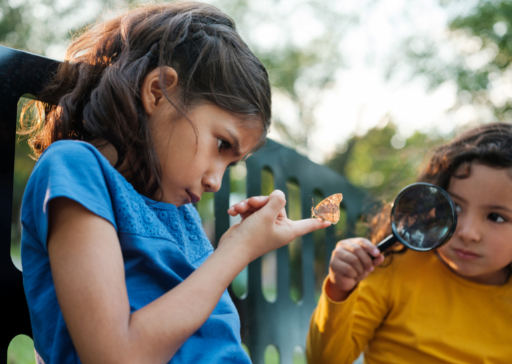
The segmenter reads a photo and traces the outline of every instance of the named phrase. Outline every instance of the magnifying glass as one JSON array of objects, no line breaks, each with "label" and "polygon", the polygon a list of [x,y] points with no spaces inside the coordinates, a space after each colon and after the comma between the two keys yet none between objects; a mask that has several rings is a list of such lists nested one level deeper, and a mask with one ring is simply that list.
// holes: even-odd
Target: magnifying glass
[{"label": "magnifying glass", "polygon": [[391,212],[391,218],[392,234],[380,242],[377,247],[382,253],[398,241],[408,248],[418,251],[427,251],[435,249],[446,243],[451,238],[455,231],[457,223],[457,216],[454,202],[445,190],[437,186],[426,183],[415,183],[406,187],[400,191],[395,200]]}]

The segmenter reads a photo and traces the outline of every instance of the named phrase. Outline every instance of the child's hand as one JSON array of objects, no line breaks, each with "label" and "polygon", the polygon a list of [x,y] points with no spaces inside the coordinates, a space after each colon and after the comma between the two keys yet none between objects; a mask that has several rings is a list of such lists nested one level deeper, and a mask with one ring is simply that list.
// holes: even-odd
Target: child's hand
[{"label": "child's hand", "polygon": [[256,197],[251,197],[235,204],[228,209],[228,215],[235,216],[240,215],[242,219],[246,218],[256,211],[260,209],[267,204],[269,200],[269,196],[254,196]]},{"label": "child's hand", "polygon": [[232,226],[222,237],[219,246],[230,246],[236,249],[240,249],[243,259],[245,258],[247,263],[268,252],[276,249],[287,244],[297,237],[298,237],[322,228],[328,227],[330,223],[315,219],[306,219],[297,221],[293,221],[287,218],[285,209],[286,201],[284,193],[276,189],[270,196],[252,197],[234,205],[227,212],[232,216],[241,215],[242,221],[238,224]]},{"label": "child's hand", "polygon": [[[331,256],[329,270],[329,279],[326,286],[327,295],[334,301],[341,301],[345,300],[358,283],[369,275],[374,269],[374,267],[379,265],[384,261],[384,257],[376,247],[369,240],[361,238],[355,238],[339,241]],[[373,261],[370,255],[374,257]]]}]

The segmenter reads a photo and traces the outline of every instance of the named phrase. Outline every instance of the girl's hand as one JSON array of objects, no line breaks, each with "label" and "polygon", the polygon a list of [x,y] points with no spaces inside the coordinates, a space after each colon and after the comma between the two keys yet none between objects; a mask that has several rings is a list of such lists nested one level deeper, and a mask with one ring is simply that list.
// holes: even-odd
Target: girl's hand
[{"label": "girl's hand", "polygon": [[267,204],[269,200],[269,196],[257,196],[255,197],[251,197],[240,202],[232,206],[228,210],[228,215],[235,216],[240,215],[242,219],[246,218],[256,211],[260,209]]},{"label": "girl's hand", "polygon": [[293,221],[287,218],[285,209],[286,201],[284,193],[276,189],[270,196],[266,197],[263,196],[250,198],[234,205],[227,212],[232,216],[241,215],[242,221],[238,224],[232,226],[222,237],[219,243],[219,247],[225,247],[229,246],[240,251],[240,258],[245,260],[247,264],[251,261],[264,254],[287,244],[297,237],[301,236],[319,229],[330,226],[330,222],[323,222],[317,219],[306,219],[297,221]]},{"label": "girl's hand", "polygon": [[[376,247],[369,240],[362,238],[355,238],[339,241],[332,254],[330,262],[328,281],[326,287],[326,293],[333,301],[341,301],[345,300],[358,283],[365,278],[379,265],[384,261],[384,257]],[[373,261],[370,255],[374,257]]]}]

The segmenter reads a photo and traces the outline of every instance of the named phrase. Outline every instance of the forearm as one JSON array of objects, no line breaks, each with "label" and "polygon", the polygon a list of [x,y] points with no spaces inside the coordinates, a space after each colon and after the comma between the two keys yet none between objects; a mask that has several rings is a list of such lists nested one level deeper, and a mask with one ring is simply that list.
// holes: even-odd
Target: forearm
[{"label": "forearm", "polygon": [[216,306],[225,289],[250,260],[240,248],[242,241],[234,241],[226,245],[222,244],[201,266],[180,284],[167,293],[136,312],[130,313],[130,309],[121,248],[115,231],[109,223],[86,210],[80,205],[68,200],[62,199],[53,204],[53,222],[62,228],[50,230],[48,250],[57,297],[73,343],[83,364],[124,363],[167,363],[181,346],[207,319]]},{"label": "forearm", "polygon": [[362,349],[362,342],[365,338],[357,337],[353,331],[354,310],[356,302],[357,291],[347,294],[345,301],[336,302],[329,298],[326,294],[328,279],[324,283],[324,288],[317,307],[313,313],[307,338],[306,352],[309,363],[352,363],[358,356]]},{"label": "forearm", "polygon": [[221,296],[232,281],[245,266],[249,262],[240,252],[221,246],[193,273],[179,285],[161,297],[139,310],[131,314],[125,344],[129,351],[133,362],[162,363],[167,362],[190,336],[201,327],[208,318],[216,306]]},{"label": "forearm", "polygon": [[296,237],[327,226],[326,223],[311,219],[293,222],[287,219],[284,210],[285,201],[283,193],[273,193],[264,207],[231,228],[225,233],[219,247],[198,269],[172,290],[135,312],[131,312],[126,282],[123,255],[116,231],[110,223],[72,200],[58,199],[52,201],[48,245],[52,275],[59,304],[74,345],[83,363],[167,363],[190,336],[201,327],[214,310],[226,288],[246,265],[255,258],[284,245]]},{"label": "forearm", "polygon": [[344,291],[337,288],[336,287],[328,278],[325,282],[325,292],[326,296],[330,298],[331,301],[338,302],[342,302],[346,300],[349,296],[351,292],[355,289],[355,287],[349,291]]}]

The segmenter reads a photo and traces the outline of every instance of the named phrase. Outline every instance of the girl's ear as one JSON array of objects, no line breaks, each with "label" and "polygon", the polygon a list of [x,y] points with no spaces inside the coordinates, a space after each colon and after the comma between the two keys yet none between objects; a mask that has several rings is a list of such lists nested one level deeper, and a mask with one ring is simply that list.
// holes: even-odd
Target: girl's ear
[{"label": "girl's ear", "polygon": [[[178,95],[178,75],[174,68],[166,66],[162,66],[153,70],[144,78],[140,92],[142,103],[146,113],[149,117],[153,116],[162,106],[167,104],[167,100],[165,94],[173,101]],[[165,90],[161,87],[160,80],[161,74],[163,75],[163,79]]]}]

